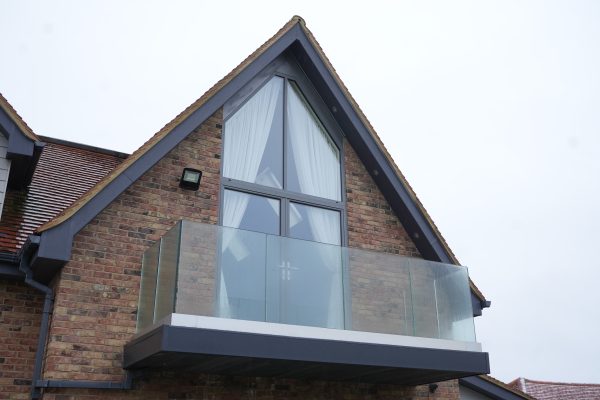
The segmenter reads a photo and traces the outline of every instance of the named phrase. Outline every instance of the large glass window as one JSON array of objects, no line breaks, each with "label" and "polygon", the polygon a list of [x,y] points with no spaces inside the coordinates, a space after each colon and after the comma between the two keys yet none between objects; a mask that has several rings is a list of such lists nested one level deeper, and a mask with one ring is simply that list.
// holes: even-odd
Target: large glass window
[{"label": "large glass window", "polygon": [[[222,226],[244,230],[224,229],[221,247],[220,272],[218,290],[218,316],[225,317],[337,328],[343,327],[342,274],[341,250],[343,209],[340,148],[332,138],[297,83],[286,77],[273,76],[225,120],[224,131]],[[252,231],[270,234],[261,243],[256,233]],[[264,252],[253,250],[267,248],[267,258],[263,260]],[[289,240],[277,236],[285,236],[303,240]]]}]

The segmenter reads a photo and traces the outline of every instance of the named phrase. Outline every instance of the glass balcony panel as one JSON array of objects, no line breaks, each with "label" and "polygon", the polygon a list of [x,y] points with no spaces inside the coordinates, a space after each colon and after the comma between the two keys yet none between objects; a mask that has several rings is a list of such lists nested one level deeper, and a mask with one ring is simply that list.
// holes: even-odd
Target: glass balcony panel
[{"label": "glass balcony panel", "polygon": [[320,243],[267,235],[267,321],[289,324],[344,329],[344,312],[342,266],[342,247]]},{"label": "glass balcony panel", "polygon": [[438,304],[436,294],[436,277],[435,264],[430,262],[417,259],[408,259],[407,264],[410,270],[411,293],[413,306],[413,319],[414,329],[414,336],[435,338],[439,338],[439,321],[437,316],[438,308]]},{"label": "glass balcony panel", "polygon": [[435,284],[438,309],[437,312],[439,324],[439,338],[446,339],[464,341],[476,341],[471,306],[471,301],[468,277],[468,270],[465,268],[440,268],[436,265],[437,274]]},{"label": "glass balcony panel", "polygon": [[413,302],[414,306],[415,336],[466,341],[475,341],[474,327],[472,313],[470,293],[467,268],[459,267],[418,259],[410,259],[410,265]]},{"label": "glass balcony panel", "polygon": [[411,294],[411,284],[409,263],[410,259],[391,254],[366,251],[352,248],[347,248],[348,278],[351,295],[351,310],[350,314],[351,326],[347,329],[380,333],[407,335],[414,335],[414,325],[413,306]]},{"label": "glass balcony panel", "polygon": [[157,245],[150,247],[144,256],[143,263],[138,331],[172,313],[269,322],[471,342],[475,341],[468,274],[466,268],[418,259],[278,236],[226,227],[184,221],[178,224],[160,240],[160,256]]},{"label": "glass balcony panel", "polygon": [[179,250],[181,227],[182,223],[180,221],[176,226],[165,234],[161,239],[158,272],[157,276],[156,293],[154,320],[155,323],[174,312],[175,310],[175,296],[177,285],[177,275],[179,263]]},{"label": "glass balcony panel", "polygon": [[216,284],[218,275],[216,269],[220,256],[220,246],[222,235],[222,228],[213,225],[194,223],[187,221],[182,221],[181,242],[179,256],[179,269],[177,277],[177,296],[175,312],[183,314],[207,316],[213,316],[216,305],[215,301],[217,288]]},{"label": "glass balcony panel", "polygon": [[221,228],[220,255],[216,287],[217,285],[215,317],[261,321],[265,321],[265,283],[266,241],[267,236],[261,233],[225,227]]},{"label": "glass balcony panel", "polygon": [[140,296],[137,318],[137,330],[139,331],[153,324],[154,322],[154,312],[157,278],[160,244],[160,239],[144,253],[142,261]]}]

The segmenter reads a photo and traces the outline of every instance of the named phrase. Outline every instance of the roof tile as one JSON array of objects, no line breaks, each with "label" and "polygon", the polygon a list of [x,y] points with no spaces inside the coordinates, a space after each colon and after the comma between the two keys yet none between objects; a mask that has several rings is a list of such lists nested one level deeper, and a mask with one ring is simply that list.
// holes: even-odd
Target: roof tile
[{"label": "roof tile", "polygon": [[518,378],[508,384],[509,386],[517,389],[533,397],[538,400],[561,400],[566,399],[589,400],[600,400],[600,384],[561,383],[559,382],[537,381],[524,378]]},{"label": "roof tile", "polygon": [[25,241],[38,227],[50,220],[67,208],[124,160],[123,156],[80,148],[70,145],[48,142],[41,155],[30,185],[24,191],[9,190],[6,194],[2,217],[0,224],[0,252],[11,253],[17,253]]}]

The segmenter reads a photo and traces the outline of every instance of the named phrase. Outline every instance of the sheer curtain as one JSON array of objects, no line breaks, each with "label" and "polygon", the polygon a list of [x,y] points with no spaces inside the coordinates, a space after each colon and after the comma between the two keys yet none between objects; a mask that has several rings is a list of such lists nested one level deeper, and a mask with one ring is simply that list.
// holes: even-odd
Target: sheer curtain
[{"label": "sheer curtain", "polygon": [[256,181],[260,164],[264,154],[267,142],[275,114],[276,107],[282,92],[282,78],[274,77],[260,90],[255,94],[231,117],[225,122],[224,137],[224,161],[223,176],[253,183]]},{"label": "sheer curtain", "polygon": [[[288,84],[288,91],[286,115],[289,138],[301,192],[307,194],[340,201],[341,191],[339,151],[298,91],[293,85]],[[331,276],[331,287],[329,295],[328,316],[328,327],[338,327],[343,326],[343,314],[340,310],[342,302],[341,251],[339,247],[322,245],[318,247],[320,255]],[[322,209],[315,207],[306,207],[311,231],[316,241],[330,244],[339,245],[341,232],[339,212]]]},{"label": "sheer curtain", "polygon": [[[255,182],[267,142],[273,121],[276,107],[282,92],[282,78],[274,77],[249,100],[231,117],[225,122],[224,137],[224,147],[223,176],[249,182]],[[227,191],[223,204],[223,226],[238,228],[248,205],[249,196],[233,191]],[[219,281],[219,305],[218,309],[220,317],[231,317],[231,311],[227,294],[227,286],[222,270]],[[223,240],[223,252],[230,246],[234,232],[224,229]]]},{"label": "sheer curtain", "polygon": [[339,151],[306,102],[295,86],[288,83],[287,107],[286,111],[288,134],[301,192],[307,194],[339,201],[341,193],[340,169],[340,158]]}]

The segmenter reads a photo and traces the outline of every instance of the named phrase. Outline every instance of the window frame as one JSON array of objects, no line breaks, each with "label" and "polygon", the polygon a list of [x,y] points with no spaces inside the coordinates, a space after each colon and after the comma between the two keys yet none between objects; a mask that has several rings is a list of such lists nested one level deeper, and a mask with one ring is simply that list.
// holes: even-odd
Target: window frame
[{"label": "window frame", "polygon": [[[325,104],[304,73],[292,57],[284,55],[275,60],[242,89],[228,100],[223,107],[223,127],[221,153],[221,163],[224,163],[224,142],[226,121],[242,107],[246,102],[275,76],[283,78],[283,146],[282,150],[283,174],[283,189],[276,188],[226,177],[222,176],[223,166],[221,169],[218,222],[222,227],[223,223],[223,214],[224,190],[231,190],[275,199],[280,201],[280,236],[289,237],[289,210],[291,202],[340,212],[340,242],[342,246],[348,246],[347,229],[344,146],[343,133]],[[289,81],[293,81],[310,106],[315,115],[339,151],[340,165],[340,201],[300,193],[287,190],[288,147],[289,143],[286,121],[286,113]]]}]

